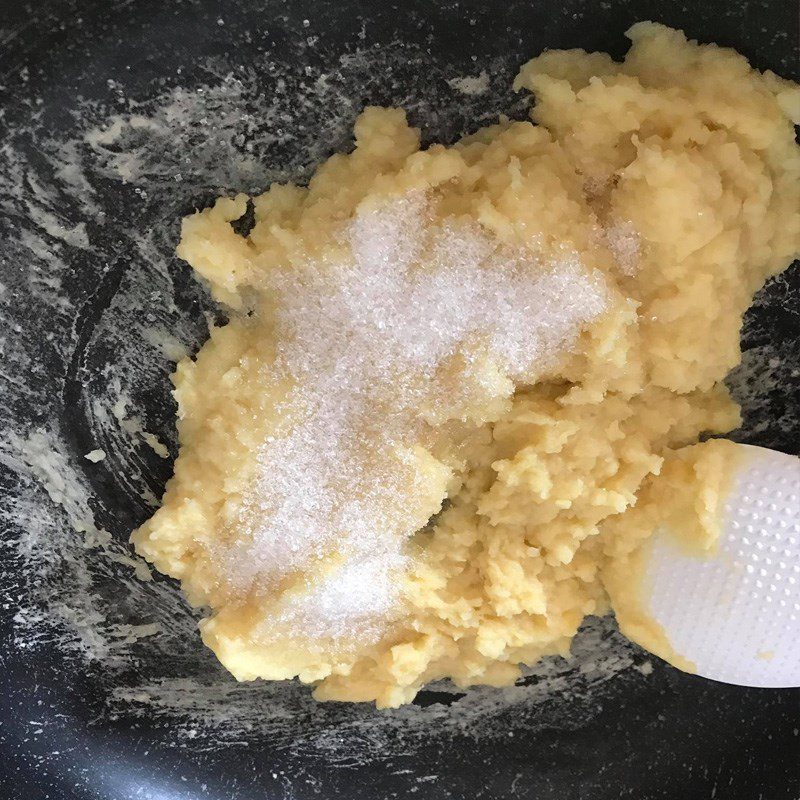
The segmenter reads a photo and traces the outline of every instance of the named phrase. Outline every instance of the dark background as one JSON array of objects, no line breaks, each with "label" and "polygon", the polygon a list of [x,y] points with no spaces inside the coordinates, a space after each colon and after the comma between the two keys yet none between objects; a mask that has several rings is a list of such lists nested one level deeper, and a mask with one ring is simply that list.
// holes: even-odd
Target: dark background
[{"label": "dark background", "polygon": [[[800,695],[797,690],[761,691],[715,684],[657,664],[651,676],[632,668],[609,683],[587,683],[584,691],[498,710],[485,730],[453,724],[462,693],[439,688],[421,693],[415,705],[432,720],[427,729],[388,715],[381,747],[363,748],[352,738],[353,722],[378,711],[345,705],[313,708],[303,687],[288,685],[280,709],[297,711],[282,728],[237,723],[235,702],[227,729],[205,730],[177,745],[175,731],[190,723],[180,717],[105,710],[113,686],[135,679],[100,663],[86,664],[45,641],[32,653],[13,647],[11,631],[18,598],[29,590],[10,551],[3,550],[0,664],[0,796],[9,800],[147,798],[402,798],[689,798],[800,799]],[[664,2],[419,2],[228,2],[70,2],[16,3],[0,0],[0,149],[31,114],[31,97],[42,97],[39,134],[64,135],[81,124],[74,111],[89,98],[106,114],[118,94],[143,100],[172,86],[208,83],[205,62],[249,64],[270,92],[281,75],[290,83],[306,70],[335,73],[341,56],[364,47],[393,52],[374,72],[342,72],[353,107],[340,126],[327,122],[330,109],[286,106],[286,130],[318,130],[321,147],[310,151],[307,136],[285,136],[254,155],[272,163],[270,178],[306,174],[316,160],[347,145],[352,118],[364,104],[403,104],[430,139],[450,140],[476,126],[476,117],[504,111],[522,117],[526,101],[506,92],[518,64],[546,48],[583,47],[622,56],[628,45],[622,34],[635,20],[652,19],[683,29],[693,38],[734,46],[758,67],[796,78],[798,37],[795,4],[784,2]],[[210,302],[171,253],[180,216],[225,190],[265,188],[264,173],[245,186],[240,175],[221,182],[216,174],[168,185],[172,206],[138,211],[129,188],[98,177],[96,186],[112,221],[90,228],[107,269],[87,254],[73,254],[62,286],[75,312],[70,319],[52,318],[30,298],[4,319],[3,342],[23,348],[43,368],[4,384],[2,400],[12,419],[27,427],[55,420],[78,460],[95,441],[86,401],[116,355],[93,335],[130,272],[143,268],[134,251],[117,255],[126,239],[112,219],[141,213],[145,229],[159,214],[175,223],[159,246],[172,286],[173,314],[195,347],[202,343]],[[766,289],[748,318],[743,339],[747,352],[792,354],[799,369],[798,267]],[[735,438],[797,453],[799,383],[765,382],[764,396]],[[189,674],[202,685],[227,679],[197,641],[189,640],[181,653],[148,647],[146,639],[127,669],[157,676]],[[148,506],[113,472],[97,471],[93,478],[99,520],[120,541],[150,514]],[[148,427],[175,447],[167,364],[142,365],[144,379],[130,390]],[[478,98],[447,95],[441,75],[475,75],[488,65],[508,72],[492,75],[492,93]],[[22,219],[7,211],[0,216],[0,265],[4,271],[25,270],[11,242]],[[170,465],[147,453],[140,456],[143,481],[157,497],[170,473]],[[0,480],[6,500],[22,489],[21,472],[2,462]],[[97,590],[124,608],[121,585],[106,574]],[[276,697],[272,689],[252,687],[250,702],[262,702],[266,717]],[[37,136],[15,142],[35,164],[42,157]],[[46,333],[75,341],[66,364]],[[53,722],[33,736],[28,721],[41,718],[42,708]],[[297,41],[313,33],[314,48],[298,48]],[[614,642],[620,636],[607,624],[601,638]],[[16,534],[6,518],[3,535],[10,543]],[[199,129],[191,143],[200,148],[207,132]],[[634,649],[634,664],[646,663],[646,655]]]}]

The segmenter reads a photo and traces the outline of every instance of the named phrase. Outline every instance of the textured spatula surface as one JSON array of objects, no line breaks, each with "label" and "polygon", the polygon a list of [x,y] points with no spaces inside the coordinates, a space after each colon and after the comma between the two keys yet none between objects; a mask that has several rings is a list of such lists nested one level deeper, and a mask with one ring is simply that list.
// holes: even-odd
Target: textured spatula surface
[{"label": "textured spatula surface", "polygon": [[643,578],[643,601],[648,612],[662,627],[674,651],[695,664],[697,675],[743,686],[800,687],[800,458],[767,449],[744,445],[724,509],[721,534],[716,547],[710,553],[693,553],[665,531],[655,536]]}]

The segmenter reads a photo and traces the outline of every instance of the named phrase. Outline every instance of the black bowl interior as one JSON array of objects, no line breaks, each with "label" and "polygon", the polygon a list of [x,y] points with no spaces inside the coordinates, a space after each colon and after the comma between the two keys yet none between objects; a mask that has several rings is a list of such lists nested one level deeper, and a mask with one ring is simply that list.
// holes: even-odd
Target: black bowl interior
[{"label": "black bowl interior", "polygon": [[[349,146],[352,119],[365,104],[403,105],[428,140],[450,141],[503,113],[523,118],[529,101],[508,88],[519,64],[544,48],[581,47],[624,54],[626,27],[648,18],[683,28],[691,37],[737,47],[757,66],[791,77],[797,73],[797,11],[791,3],[652,0],[398,3],[256,0],[66,0],[32,5],[0,0],[0,325],[2,536],[0,639],[0,785],[8,798],[176,798],[567,798],[800,798],[800,696],[796,690],[760,691],[721,685],[677,672],[623,640],[610,620],[591,620],[576,641],[572,660],[550,659],[506,691],[431,686],[409,707],[384,713],[362,705],[316,704],[301,684],[235,684],[195,635],[196,618],[170,579],[137,579],[125,554],[128,533],[149,515],[169,475],[176,447],[169,377],[174,358],[201,345],[217,310],[173,252],[181,216],[224,191],[258,191],[273,181],[304,176],[326,155]],[[733,438],[796,453],[800,447],[800,272],[796,266],[763,289],[743,329],[744,361],[730,381],[745,408],[744,425]],[[490,90],[476,93],[462,79],[486,73]],[[164,459],[146,442],[152,432],[170,451]],[[83,457],[98,447],[107,454],[98,464]]]}]

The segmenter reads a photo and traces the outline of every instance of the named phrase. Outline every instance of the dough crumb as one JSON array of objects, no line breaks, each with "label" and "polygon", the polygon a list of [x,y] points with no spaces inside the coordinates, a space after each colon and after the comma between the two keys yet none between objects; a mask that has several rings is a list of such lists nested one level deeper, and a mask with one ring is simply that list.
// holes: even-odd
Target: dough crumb
[{"label": "dough crumb", "polygon": [[766,661],[771,661],[775,655],[773,650],[766,650],[760,651],[757,654],[758,659]]},{"label": "dough crumb", "polygon": [[169,451],[166,445],[161,442],[155,434],[145,431],[141,431],[142,438],[149,447],[160,457],[164,459],[169,458]]}]

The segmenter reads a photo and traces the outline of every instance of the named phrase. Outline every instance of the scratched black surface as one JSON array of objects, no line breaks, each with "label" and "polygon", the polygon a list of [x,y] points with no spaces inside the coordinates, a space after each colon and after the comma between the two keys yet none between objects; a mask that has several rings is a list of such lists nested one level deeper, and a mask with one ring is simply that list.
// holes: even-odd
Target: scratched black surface
[{"label": "scratched black surface", "polygon": [[[622,690],[589,699],[600,707],[585,725],[565,729],[549,719],[508,719],[514,738],[415,729],[406,755],[396,746],[390,761],[374,755],[347,766],[292,748],[291,727],[281,742],[253,735],[243,748],[224,743],[175,749],[169,722],[121,713],[112,718],[100,712],[111,689],[102,667],[81,669],[51,645],[26,654],[11,647],[13,559],[3,561],[2,641],[0,682],[0,796],[14,800],[108,800],[131,797],[165,800],[204,797],[237,800],[256,798],[507,798],[715,798],[795,800],[800,797],[800,703],[797,692],[747,690],[704,681],[659,665],[648,679],[626,681]],[[546,47],[582,47],[624,54],[623,30],[638,19],[653,19],[686,29],[692,37],[736,47],[758,67],[797,75],[797,10],[786,2],[669,2],[665,0],[461,3],[273,2],[114,1],[16,3],[0,0],[0,148],[10,126],[29,110],[22,101],[35,94],[45,96],[45,124],[56,132],[70,129],[77,95],[109,101],[108,76],[137,97],[163,75],[167,86],[181,66],[183,85],[201,77],[188,68],[202,57],[231,55],[266,66],[263,41],[278,53],[291,53],[292,38],[304,35],[303,19],[311,19],[319,43],[306,57],[332,63],[361,44],[408,42],[418,56],[413,69],[425,71],[424,59],[443,60],[469,75],[498,54],[520,63]],[[58,414],[78,457],[92,446],[80,402],[86,373],[74,368],[58,398],[44,371],[28,378],[43,404],[31,404],[7,384],[2,402],[27,421]],[[747,320],[745,349],[780,340],[785,352],[800,353],[800,314],[797,307],[798,265],[787,280],[768,289]],[[771,388],[766,420],[746,420],[740,439],[797,453],[800,431],[777,423],[797,416],[800,382]],[[96,263],[77,255],[64,290],[106,309],[126,270],[139,269],[135,257],[116,259],[114,270],[100,278]],[[103,524],[121,539],[148,514],[147,508],[104,476],[93,489],[105,499]],[[173,443],[167,373],[136,396],[149,427]],[[177,262],[169,268],[175,274],[177,312],[195,323],[196,346],[202,342],[208,302]],[[398,103],[408,99],[402,74],[379,74],[351,90],[359,103]],[[422,120],[437,138],[453,139],[472,123],[456,111],[445,118]],[[64,369],[43,336],[29,356],[57,375]],[[27,721],[42,708],[59,721],[34,738],[28,735]],[[22,304],[17,324],[46,332],[51,322]],[[169,464],[154,460],[149,464],[149,484],[157,495],[169,474]],[[221,187],[212,186],[180,199],[183,212],[208,201]],[[430,690],[418,696],[419,706],[453,703],[457,694]],[[331,726],[357,712],[344,705],[318,715],[319,724]],[[22,269],[3,248],[12,218],[0,218],[2,269]],[[118,244],[113,223],[99,234],[106,252],[113,255]],[[291,139],[268,153],[272,160],[293,159]],[[4,469],[0,476],[6,497],[16,490],[14,474]],[[94,310],[89,303],[73,326],[90,328]],[[486,98],[500,110],[515,106],[510,96]],[[425,81],[416,79],[415,91],[426,92]],[[25,66],[29,76],[24,84],[17,76]],[[330,152],[344,143],[332,136]],[[93,359],[114,358],[100,350]],[[435,773],[435,783],[417,780]]]}]

